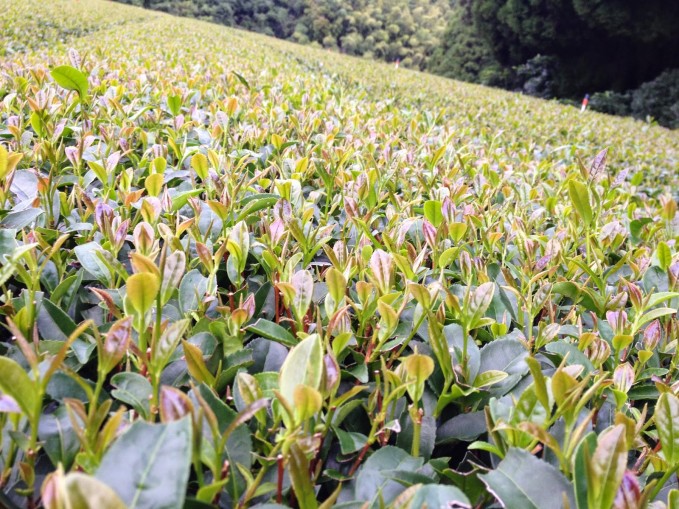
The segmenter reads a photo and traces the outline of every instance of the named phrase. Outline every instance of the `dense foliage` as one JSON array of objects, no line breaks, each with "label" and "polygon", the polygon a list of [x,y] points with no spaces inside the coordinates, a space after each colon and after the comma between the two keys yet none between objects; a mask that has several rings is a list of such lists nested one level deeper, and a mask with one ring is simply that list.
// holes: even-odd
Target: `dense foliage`
[{"label": "dense foliage", "polygon": [[375,58],[392,62],[399,61],[406,67],[425,69],[431,53],[438,47],[451,10],[448,0],[208,0],[117,0],[122,2],[137,5],[178,15],[197,18],[237,27],[303,43],[318,45],[347,54]]},{"label": "dense foliage", "polygon": [[1,34],[13,52],[0,59],[0,477],[0,505],[12,508],[277,508],[566,507],[586,509],[674,507],[679,466],[679,370],[678,135],[663,129],[423,74],[200,22],[96,0],[0,0],[0,8],[12,29]]},{"label": "dense foliage", "polygon": [[679,22],[679,4],[662,0],[652,0],[641,2],[626,0],[542,0],[529,2],[517,0],[474,0],[471,5],[478,31],[491,45],[493,52],[500,62],[507,65],[519,65],[540,54],[556,58],[554,92],[559,96],[580,96],[587,92],[603,90],[622,91],[633,88],[653,79],[666,69],[679,66],[679,55],[674,49],[678,41],[676,27]]},{"label": "dense foliage", "polygon": [[679,3],[663,1],[637,2],[624,0],[604,1],[576,0],[543,0],[532,2],[513,0],[462,0],[452,16],[441,44],[430,63],[431,70],[443,75],[521,91],[538,97],[579,99],[586,93],[595,93],[590,106],[600,111],[621,115],[631,115],[641,119],[652,117],[662,125],[676,128],[676,112],[679,108],[679,91],[671,81],[679,66],[679,54],[674,49],[679,42],[675,28],[679,22]]},{"label": "dense foliage", "polygon": [[479,35],[473,16],[471,8],[471,0],[461,0],[451,12],[447,27],[429,62],[428,70],[437,74],[460,80],[494,86],[506,86],[509,82],[509,77],[506,70],[495,57],[489,43]]}]

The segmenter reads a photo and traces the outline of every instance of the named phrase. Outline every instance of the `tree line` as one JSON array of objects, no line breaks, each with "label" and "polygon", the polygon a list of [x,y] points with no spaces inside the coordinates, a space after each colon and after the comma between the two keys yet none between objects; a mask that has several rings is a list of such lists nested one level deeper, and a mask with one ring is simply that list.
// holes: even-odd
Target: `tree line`
[{"label": "tree line", "polygon": [[261,33],[305,44],[311,44],[353,55],[379,59],[391,62],[399,61],[403,66],[426,71],[431,56],[439,45],[453,8],[449,0],[117,0],[125,3],[132,4],[177,15],[197,18]]}]

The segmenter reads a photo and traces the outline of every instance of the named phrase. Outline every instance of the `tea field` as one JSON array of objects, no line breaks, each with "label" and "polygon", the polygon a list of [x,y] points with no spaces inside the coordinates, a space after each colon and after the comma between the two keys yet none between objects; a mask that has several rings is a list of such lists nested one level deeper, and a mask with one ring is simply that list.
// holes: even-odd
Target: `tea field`
[{"label": "tea field", "polygon": [[679,507],[679,318],[679,132],[436,77],[199,22],[97,0],[0,0],[0,430],[0,506],[35,509],[370,508],[474,507],[603,509]]}]

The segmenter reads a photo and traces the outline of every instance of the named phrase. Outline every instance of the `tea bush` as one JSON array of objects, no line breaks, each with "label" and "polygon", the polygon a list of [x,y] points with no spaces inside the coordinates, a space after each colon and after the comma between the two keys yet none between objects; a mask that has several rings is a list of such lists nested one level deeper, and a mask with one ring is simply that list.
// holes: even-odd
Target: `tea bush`
[{"label": "tea bush", "polygon": [[326,507],[549,507],[593,508],[663,506],[677,501],[679,410],[677,366],[679,256],[676,249],[679,136],[664,129],[431,76],[207,24],[99,1],[0,1],[15,30],[2,34],[15,50],[0,62],[0,296],[3,330],[0,340],[0,503],[9,507],[88,508]]}]

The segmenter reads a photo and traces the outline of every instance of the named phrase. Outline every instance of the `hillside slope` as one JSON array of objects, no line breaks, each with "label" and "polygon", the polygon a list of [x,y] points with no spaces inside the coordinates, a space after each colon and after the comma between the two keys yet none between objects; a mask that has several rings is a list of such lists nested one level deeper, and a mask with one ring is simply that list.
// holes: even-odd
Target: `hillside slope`
[{"label": "hillside slope", "polygon": [[[171,73],[188,72],[198,87],[223,85],[205,80],[216,72],[234,71],[246,77],[253,88],[284,83],[286,79],[301,82],[314,78],[333,82],[334,74],[342,77],[342,93],[365,104],[393,102],[408,109],[408,117],[418,112],[437,116],[436,122],[447,127],[458,139],[495,138],[496,145],[519,138],[524,142],[544,149],[543,157],[555,148],[570,145],[585,157],[598,148],[609,147],[613,156],[629,166],[640,166],[649,157],[654,161],[667,159],[668,169],[676,160],[677,134],[646,126],[640,122],[592,113],[581,115],[576,109],[515,94],[459,82],[409,70],[395,69],[391,65],[339,55],[255,34],[98,0],[49,0],[59,14],[57,19],[40,1],[15,2],[3,0],[1,6],[8,15],[3,18],[2,45],[5,49],[29,49],[57,45],[49,50],[20,56],[21,60],[36,63],[66,63],[65,50],[72,45],[85,55],[111,48],[116,50],[105,58],[113,71],[126,73],[125,78],[133,78],[137,61],[150,70],[168,69]],[[98,72],[104,73],[105,69],[97,65]],[[6,74],[2,86],[8,87]]]},{"label": "hillside slope", "polygon": [[646,497],[667,501],[679,457],[673,441],[679,425],[677,334],[679,297],[679,132],[377,63],[227,28],[99,0],[2,0],[0,75],[0,504],[25,507],[264,508],[393,507],[550,507],[567,497],[570,507],[611,507],[615,498]]}]

